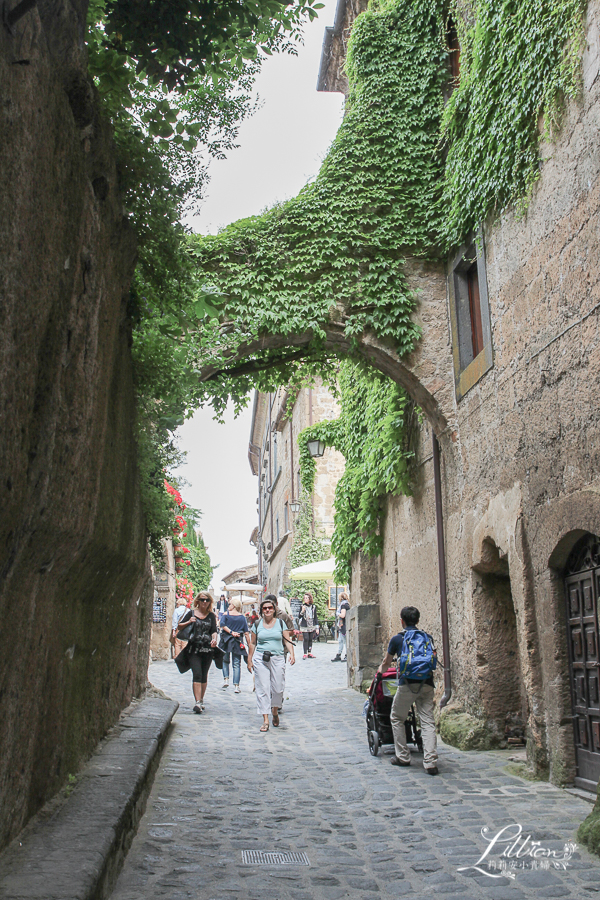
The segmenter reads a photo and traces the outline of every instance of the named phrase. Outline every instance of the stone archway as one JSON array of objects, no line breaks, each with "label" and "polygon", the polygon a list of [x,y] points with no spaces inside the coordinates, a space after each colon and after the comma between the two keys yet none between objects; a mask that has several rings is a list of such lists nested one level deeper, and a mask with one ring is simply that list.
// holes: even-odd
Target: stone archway
[{"label": "stone archway", "polygon": [[[323,350],[334,356],[356,355],[403,387],[423,412],[441,442],[445,443],[452,430],[450,424],[455,416],[454,375],[446,311],[446,284],[444,266],[411,259],[405,263],[410,288],[418,298],[418,308],[414,316],[423,333],[414,350],[404,358],[400,357],[392,341],[379,338],[374,332],[367,331],[352,337],[346,334],[343,322],[325,322],[321,328],[324,333]],[[256,355],[271,351],[276,354],[286,350],[285,359],[302,359],[315,335],[311,329],[301,333],[287,334],[267,334],[238,345],[233,349],[222,351],[218,363],[207,362],[198,374],[201,382],[216,380],[223,375],[235,376],[259,371],[277,363],[276,357],[270,364],[268,359],[256,360]]]}]

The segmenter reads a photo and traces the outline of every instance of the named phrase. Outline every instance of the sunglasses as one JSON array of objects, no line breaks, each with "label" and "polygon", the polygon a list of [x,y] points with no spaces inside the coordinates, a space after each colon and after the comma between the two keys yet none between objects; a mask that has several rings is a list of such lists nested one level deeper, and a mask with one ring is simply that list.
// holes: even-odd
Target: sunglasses
[{"label": "sunglasses", "polygon": [[263,612],[269,610],[274,611],[274,607],[272,606],[263,606]]}]

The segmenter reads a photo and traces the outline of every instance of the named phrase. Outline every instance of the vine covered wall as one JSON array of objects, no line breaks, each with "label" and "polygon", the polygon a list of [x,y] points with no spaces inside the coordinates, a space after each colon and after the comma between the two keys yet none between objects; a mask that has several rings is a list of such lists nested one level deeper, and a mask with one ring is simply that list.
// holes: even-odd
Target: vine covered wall
[{"label": "vine covered wall", "polygon": [[[215,236],[192,238],[191,250],[206,288],[220,294],[221,322],[207,338],[207,357],[219,372],[206,387],[206,397],[222,399],[258,384],[264,389],[329,366],[334,351],[324,343],[324,327],[336,322],[351,340],[343,353],[351,357],[366,330],[392,342],[405,358],[420,336],[413,314],[420,299],[409,289],[405,272],[406,255],[443,259],[486,219],[516,202],[523,212],[540,170],[540,141],[558,132],[563,99],[575,96],[579,88],[585,2],[581,0],[478,0],[445,4],[436,0],[380,0],[357,18],[348,45],[347,71],[350,89],[345,119],[316,180],[292,200],[256,217],[235,223]],[[336,492],[336,531],[333,541],[340,581],[348,579],[350,555],[359,548],[373,555],[381,552],[384,495],[410,491],[409,458],[405,420],[407,397],[389,382],[361,376],[350,386],[341,375],[342,415],[338,423],[320,423],[311,433],[345,453],[347,470]],[[301,348],[255,349],[245,358],[244,344],[268,334],[294,335],[309,331],[314,337]],[[450,81],[448,34],[454,23],[461,43],[459,79]],[[302,443],[305,486],[310,489],[312,467]]]}]

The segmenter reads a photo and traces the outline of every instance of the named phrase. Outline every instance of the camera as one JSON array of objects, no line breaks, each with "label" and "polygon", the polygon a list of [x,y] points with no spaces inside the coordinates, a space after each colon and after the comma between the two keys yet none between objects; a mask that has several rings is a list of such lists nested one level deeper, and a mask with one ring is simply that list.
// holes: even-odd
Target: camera
[{"label": "camera", "polygon": [[268,662],[271,658],[273,654],[272,653],[271,651],[264,651],[263,653],[263,657],[262,657],[264,662]]}]

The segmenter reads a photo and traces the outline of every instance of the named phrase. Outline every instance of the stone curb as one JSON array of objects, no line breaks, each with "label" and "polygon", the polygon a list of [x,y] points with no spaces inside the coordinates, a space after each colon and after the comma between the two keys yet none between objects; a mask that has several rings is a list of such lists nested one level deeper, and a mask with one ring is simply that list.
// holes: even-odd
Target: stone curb
[{"label": "stone curb", "polygon": [[72,794],[62,803],[50,802],[9,846],[0,857],[0,900],[103,900],[110,895],[144,810],[153,779],[178,703],[170,700],[145,699],[125,714],[108,737],[102,742],[81,773]]}]

